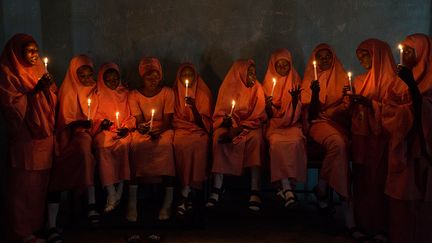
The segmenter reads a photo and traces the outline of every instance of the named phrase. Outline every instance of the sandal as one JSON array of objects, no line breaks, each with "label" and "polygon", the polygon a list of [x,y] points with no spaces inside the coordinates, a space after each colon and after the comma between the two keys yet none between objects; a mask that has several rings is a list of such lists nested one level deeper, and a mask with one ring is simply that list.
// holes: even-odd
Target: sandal
[{"label": "sandal", "polygon": [[139,243],[141,242],[141,238],[140,235],[135,234],[127,238],[127,243]]},{"label": "sandal", "polygon": [[112,202],[107,199],[107,202],[104,209],[104,213],[108,213],[114,210],[120,203],[120,198],[116,199],[116,201]]},{"label": "sandal", "polygon": [[[287,208],[293,208],[297,206],[298,205],[298,201],[295,194],[294,194],[293,190],[286,189],[284,190],[280,190],[277,195],[283,200],[284,207]],[[287,196],[288,191],[289,193],[290,191],[292,195]]]},{"label": "sandal", "polygon": [[88,212],[87,217],[88,221],[92,226],[96,226],[99,225],[100,221],[100,215],[97,210],[96,204],[88,204]]},{"label": "sandal", "polygon": [[349,237],[357,243],[361,243],[366,242],[369,238],[364,232],[357,227],[353,227],[346,230]]},{"label": "sandal", "polygon": [[212,194],[216,194],[218,197],[218,199],[216,199],[210,196],[207,201],[206,205],[206,208],[212,209],[216,207],[219,203],[221,199],[222,193],[223,195],[223,190],[219,188],[213,187],[211,193]]},{"label": "sandal", "polygon": [[47,233],[47,239],[46,243],[63,243],[64,241],[64,240],[61,233],[60,232],[57,228],[53,227],[54,228],[50,228]]},{"label": "sandal", "polygon": [[[262,203],[260,195],[260,192],[257,190],[252,190],[250,195],[249,204],[248,208],[252,211],[257,212],[261,210]],[[259,200],[252,200],[253,198],[254,197]]]},{"label": "sandal", "polygon": [[159,235],[155,234],[152,234],[147,237],[147,242],[153,243],[157,243],[161,242],[161,237]]},{"label": "sandal", "polygon": [[176,214],[179,216],[184,216],[191,208],[191,206],[189,207],[190,202],[189,201],[187,197],[181,196],[180,202],[178,206],[176,208]]}]

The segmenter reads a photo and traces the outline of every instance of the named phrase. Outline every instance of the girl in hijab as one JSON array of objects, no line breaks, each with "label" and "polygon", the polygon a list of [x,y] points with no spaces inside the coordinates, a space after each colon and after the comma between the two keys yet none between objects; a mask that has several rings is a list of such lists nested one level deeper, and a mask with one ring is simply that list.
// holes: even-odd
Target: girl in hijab
[{"label": "girl in hijab", "polygon": [[174,131],[174,153],[175,157],[177,174],[180,180],[182,186],[180,202],[177,207],[177,213],[182,216],[192,207],[190,195],[192,188],[201,190],[204,182],[207,177],[207,172],[210,142],[209,137],[212,127],[212,95],[210,90],[206,84],[202,79],[192,64],[186,63],[181,65],[177,73],[176,80],[174,84],[175,108],[173,123]]},{"label": "girl in hijab", "polygon": [[98,75],[96,96],[99,104],[94,119],[99,126],[98,133],[94,139],[95,155],[97,159],[99,167],[99,174],[102,186],[104,186],[108,195],[104,212],[110,212],[119,204],[123,190],[123,181],[130,179],[129,156],[129,150],[131,138],[129,132],[135,125],[135,119],[130,113],[128,98],[128,90],[122,85],[119,66],[114,63],[106,63],[101,66]]},{"label": "girl in hijab", "polygon": [[327,211],[329,210],[328,199],[329,186],[335,190],[341,198],[343,206],[346,226],[350,233],[360,237],[365,236],[357,232],[352,213],[349,174],[348,149],[349,133],[349,115],[347,103],[347,98],[344,98],[343,93],[344,88],[348,83],[348,77],[342,65],[331,46],[323,43],[318,45],[313,51],[307,65],[302,85],[303,89],[301,96],[302,105],[304,105],[305,116],[303,120],[305,133],[325,149],[325,153],[320,172],[320,178],[317,186],[314,190],[318,201],[319,208]]},{"label": "girl in hijab", "polygon": [[173,186],[173,179],[175,175],[175,168],[172,143],[174,134],[171,123],[174,111],[174,107],[175,97],[172,89],[161,85],[162,75],[162,68],[158,59],[154,58],[142,58],[139,67],[139,73],[143,80],[143,88],[129,92],[129,102],[131,113],[136,119],[136,130],[132,133],[131,152],[131,172],[132,182],[129,188],[129,198],[127,214],[127,220],[134,222],[137,220],[137,200],[136,198],[138,186],[136,184],[136,178],[141,177],[145,179],[159,178],[163,177],[165,192],[164,201],[159,213],[159,220],[166,220],[170,218],[174,187]]},{"label": "girl in hijab", "polygon": [[290,52],[285,49],[278,49],[271,55],[263,85],[264,92],[266,96],[266,110],[269,120],[266,131],[266,138],[269,144],[271,181],[279,183],[281,188],[277,194],[283,201],[285,207],[293,207],[296,203],[296,198],[293,191],[296,182],[305,182],[307,171],[307,158],[305,144],[305,138],[302,133],[300,121],[301,113],[301,105],[299,99],[301,80],[297,72],[292,65],[292,57]]},{"label": "girl in hijab", "polygon": [[88,219],[90,224],[99,224],[100,217],[96,207],[96,203],[94,181],[95,168],[96,164],[92,151],[93,136],[98,125],[92,122],[98,106],[97,99],[95,95],[96,83],[93,77],[93,64],[89,57],[83,55],[79,55],[72,58],[64,80],[60,88],[59,95],[59,111],[57,119],[56,151],[56,155],[50,182],[50,194],[48,200],[48,226],[51,230],[49,234],[56,238],[59,236],[55,230],[56,226],[56,220],[59,208],[60,196],[60,192],[68,190],[74,190],[87,189],[88,198]]},{"label": "girl in hijab", "polygon": [[389,157],[388,172],[385,191],[389,198],[389,242],[432,242],[432,236],[430,226],[432,222],[432,131],[431,127],[432,119],[432,41],[430,37],[424,34],[414,34],[409,36],[402,42],[403,52],[402,65],[398,65],[398,75],[405,84],[402,90],[398,89],[387,99],[392,102],[393,106],[386,110],[385,118],[385,127],[390,135]]},{"label": "girl in hijab", "polygon": [[15,34],[7,43],[0,57],[0,106],[7,128],[8,149],[7,172],[7,193],[6,200],[9,232],[11,232],[11,240],[19,240],[23,242],[35,242],[36,238],[32,233],[43,228],[44,216],[50,171],[52,164],[54,145],[54,133],[55,111],[57,99],[57,89],[52,77],[45,69],[39,55],[39,48],[32,36],[25,34]]},{"label": "girl in hijab", "polygon": [[214,185],[206,205],[209,209],[213,207],[219,202],[222,190],[223,178],[224,174],[239,176],[242,175],[245,168],[249,168],[251,173],[251,194],[249,200],[249,210],[258,211],[261,209],[261,199],[259,195],[260,187],[260,171],[262,164],[263,137],[262,130],[262,125],[266,119],[264,94],[261,85],[257,82],[255,64],[250,58],[249,60],[239,60],[234,63],[225,78],[219,90],[218,97],[213,117],[214,122],[213,125],[214,132],[213,139],[213,163],[212,172],[214,175]]},{"label": "girl in hijab", "polygon": [[361,65],[366,69],[366,72],[356,77],[354,81],[354,86],[355,94],[349,95],[352,115],[351,129],[352,139],[353,183],[354,214],[357,225],[369,235],[373,235],[375,240],[386,240],[387,226],[388,204],[384,192],[387,170],[388,137],[383,128],[383,102],[390,86],[398,81],[395,71],[396,67],[390,47],[387,43],[376,39],[369,39],[362,42],[357,48],[356,53]]}]

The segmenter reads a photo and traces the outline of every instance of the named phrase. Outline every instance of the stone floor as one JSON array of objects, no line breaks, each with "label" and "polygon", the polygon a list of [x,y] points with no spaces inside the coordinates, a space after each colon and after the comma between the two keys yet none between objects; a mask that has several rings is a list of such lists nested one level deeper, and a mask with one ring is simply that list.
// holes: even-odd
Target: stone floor
[{"label": "stone floor", "polygon": [[[252,213],[247,210],[247,202],[248,196],[240,191],[227,191],[219,207],[213,211],[209,211],[195,207],[193,213],[184,219],[174,216],[170,221],[161,223],[157,221],[158,208],[159,202],[151,199],[161,197],[161,192],[150,193],[152,198],[144,196],[139,202],[139,219],[137,223],[128,223],[124,218],[125,206],[123,202],[114,212],[107,215],[103,215],[101,225],[95,229],[88,227],[81,220],[83,215],[76,213],[69,214],[69,220],[64,219],[64,234],[66,242],[126,242],[126,237],[137,233],[144,237],[151,233],[157,233],[161,235],[163,242],[291,242],[333,242],[337,243],[352,242],[345,236],[340,205],[336,205],[336,213],[330,217],[319,212],[314,205],[313,197],[304,196],[297,208],[288,210],[283,208],[276,200],[273,192],[263,193],[262,197],[264,202],[263,207],[260,213]],[[63,215],[68,214],[63,210]]]}]

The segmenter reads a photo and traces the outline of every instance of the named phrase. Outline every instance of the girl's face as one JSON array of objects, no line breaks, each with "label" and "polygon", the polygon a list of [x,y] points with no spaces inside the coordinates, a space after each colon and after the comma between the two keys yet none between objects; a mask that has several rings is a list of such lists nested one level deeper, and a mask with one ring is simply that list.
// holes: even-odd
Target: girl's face
[{"label": "girl's face", "polygon": [[288,75],[290,71],[290,62],[288,60],[284,59],[280,59],[276,61],[275,65],[275,69],[276,71],[279,75],[284,77]]},{"label": "girl's face", "polygon": [[32,42],[28,43],[26,43],[23,48],[23,51],[22,56],[25,63],[32,66],[36,65],[37,62],[39,58],[39,49],[36,43]]},{"label": "girl's face", "polygon": [[96,83],[93,77],[93,68],[87,65],[84,65],[80,67],[76,70],[78,78],[80,82],[80,83],[87,87],[95,85]]},{"label": "girl's face", "polygon": [[105,71],[103,75],[104,84],[109,88],[112,90],[115,90],[120,84],[120,75],[117,70],[113,69],[109,69]]},{"label": "girl's face", "polygon": [[158,71],[154,70],[152,70],[145,72],[142,78],[143,78],[144,84],[144,89],[150,91],[154,91],[158,88],[160,81],[161,78]]},{"label": "girl's face", "polygon": [[371,69],[372,65],[372,62],[370,54],[367,50],[361,49],[360,49],[356,51],[356,54],[361,66],[368,70]]},{"label": "girl's face", "polygon": [[190,87],[194,84],[195,80],[195,74],[194,70],[190,67],[186,67],[182,69],[180,76],[180,80],[183,85],[186,86],[185,81],[188,80],[189,84],[188,83],[188,87]]},{"label": "girl's face", "polygon": [[417,64],[417,60],[415,51],[412,47],[405,45],[403,47],[403,63],[408,69],[412,69]]},{"label": "girl's face", "polygon": [[331,68],[333,60],[333,56],[331,51],[328,49],[323,49],[321,50],[320,50],[316,53],[315,58],[317,62],[318,66],[321,71],[325,71]]},{"label": "girl's face", "polygon": [[248,67],[247,74],[246,85],[249,89],[249,87],[253,87],[256,81],[256,70],[255,65],[251,65]]}]

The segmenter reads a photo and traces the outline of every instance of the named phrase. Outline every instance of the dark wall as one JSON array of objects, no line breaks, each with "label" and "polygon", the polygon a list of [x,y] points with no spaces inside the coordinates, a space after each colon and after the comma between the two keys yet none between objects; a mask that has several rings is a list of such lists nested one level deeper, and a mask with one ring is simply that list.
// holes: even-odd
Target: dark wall
[{"label": "dark wall", "polygon": [[[160,58],[165,68],[165,78],[168,83],[172,82],[179,64],[186,61],[195,63],[214,92],[218,89],[220,83],[233,61],[239,58],[253,58],[257,63],[259,79],[263,77],[268,59],[272,51],[280,47],[289,48],[293,53],[295,66],[301,74],[313,47],[320,42],[327,42],[333,45],[346,68],[358,73],[362,71],[354,55],[356,46],[363,40],[371,37],[380,38],[389,42],[397,54],[396,46],[407,34],[418,32],[429,33],[431,24],[430,13],[431,7],[430,0],[376,0],[290,1],[226,0],[215,1],[199,0],[185,0],[181,1],[167,0],[152,1],[134,0],[123,1],[109,0],[39,1],[39,7],[24,3],[38,1],[12,0],[3,0],[3,9],[11,12],[4,16],[5,34],[7,39],[16,32],[27,30],[40,40],[44,53],[50,57],[49,70],[56,75],[58,81],[62,80],[70,59],[75,54],[86,53],[93,57],[97,66],[106,61],[116,61],[123,67],[125,79],[138,83],[137,66],[141,56],[156,56]],[[24,5],[27,10],[21,10]]]}]

